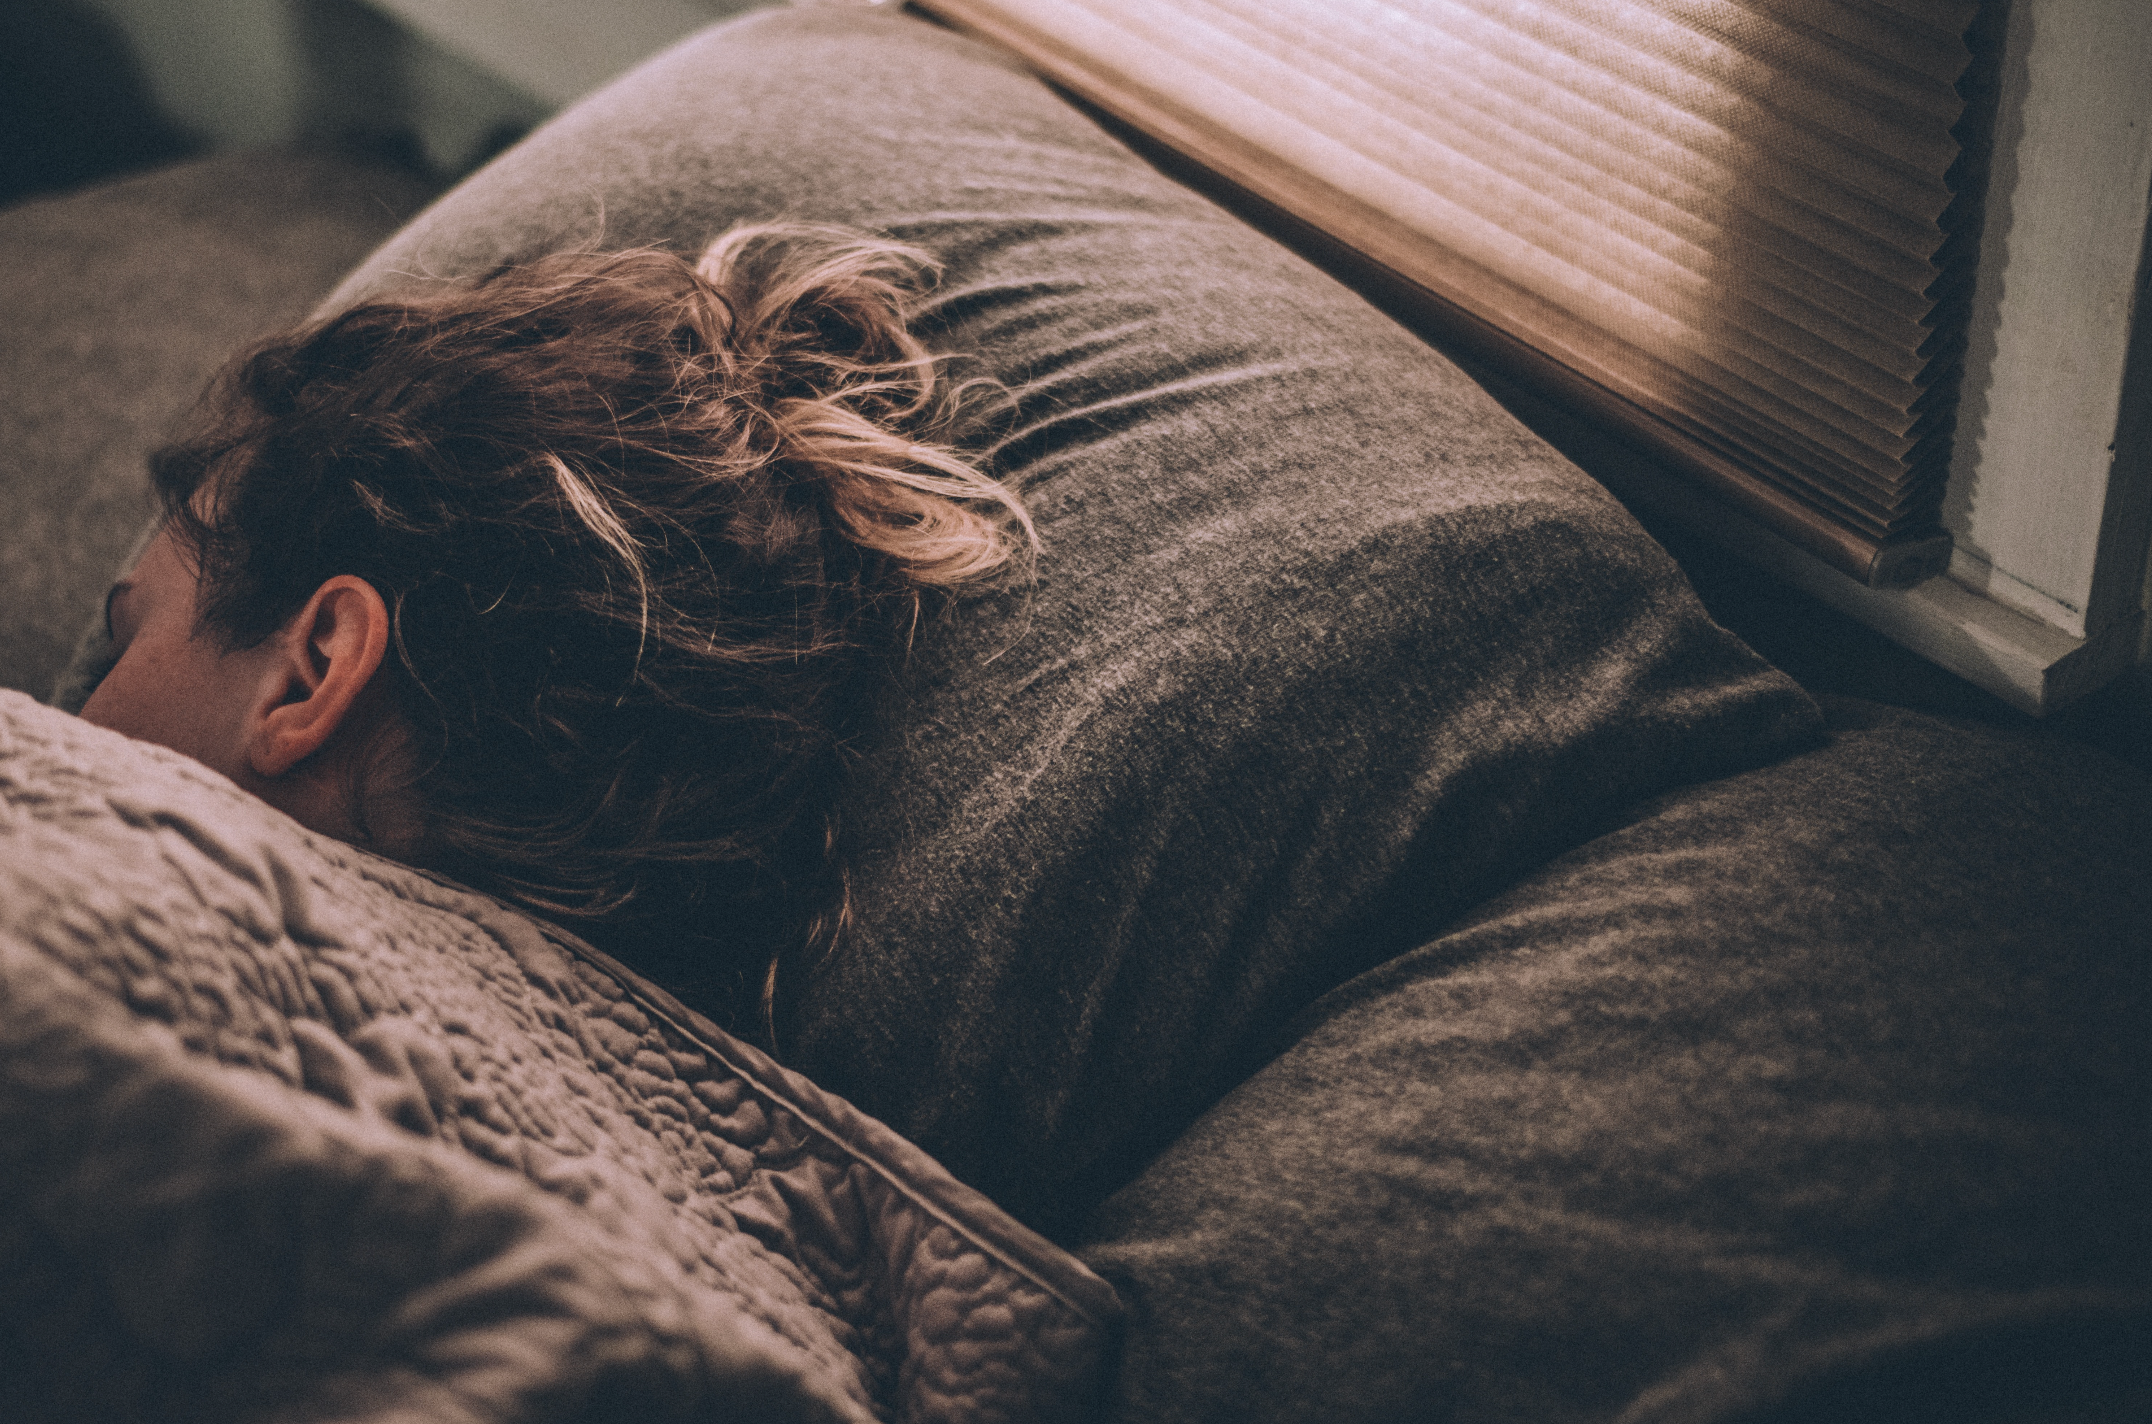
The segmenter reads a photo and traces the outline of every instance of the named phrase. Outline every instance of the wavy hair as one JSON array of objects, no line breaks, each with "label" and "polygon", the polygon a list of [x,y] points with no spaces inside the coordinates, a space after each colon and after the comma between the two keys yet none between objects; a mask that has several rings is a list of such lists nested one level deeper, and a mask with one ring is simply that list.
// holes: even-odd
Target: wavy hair
[{"label": "wavy hair", "polygon": [[841,229],[761,225],[728,231],[692,263],[660,250],[559,255],[345,311],[246,353],[218,380],[191,433],[152,460],[169,527],[200,564],[203,620],[231,647],[255,646],[284,624],[327,577],[355,573],[379,590],[393,619],[388,677],[411,736],[410,782],[423,827],[413,860],[578,926],[678,988],[739,1007],[738,991],[759,989],[765,1018],[782,954],[834,941],[848,910],[836,799],[847,760],[929,597],[1004,580],[1036,543],[1023,503],[952,444],[961,395],[906,326],[907,303],[935,270],[921,251]]}]

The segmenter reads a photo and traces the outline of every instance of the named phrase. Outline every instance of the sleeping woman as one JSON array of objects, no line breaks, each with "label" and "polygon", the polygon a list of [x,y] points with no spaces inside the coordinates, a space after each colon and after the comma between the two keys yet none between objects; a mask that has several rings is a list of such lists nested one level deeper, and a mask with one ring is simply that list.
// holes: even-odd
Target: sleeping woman
[{"label": "sleeping woman", "polygon": [[692,263],[658,250],[558,256],[400,300],[371,302],[261,345],[227,369],[184,438],[152,460],[165,524],[107,605],[118,661],[82,711],[87,720],[186,752],[317,831],[476,886],[575,927],[737,1027],[765,1022],[780,963],[828,945],[842,931],[847,901],[837,798],[848,758],[929,602],[1019,572],[1034,540],[1022,502],[953,449],[961,397],[905,326],[904,305],[931,264],[918,251],[840,230],[766,226],[733,230]]}]

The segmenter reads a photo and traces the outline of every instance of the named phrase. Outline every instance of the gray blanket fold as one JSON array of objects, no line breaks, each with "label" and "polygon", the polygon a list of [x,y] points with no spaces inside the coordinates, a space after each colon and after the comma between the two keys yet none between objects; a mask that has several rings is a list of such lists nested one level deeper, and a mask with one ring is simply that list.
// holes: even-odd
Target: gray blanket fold
[{"label": "gray blanket fold", "polygon": [[711,1027],[587,947],[484,898],[311,835],[192,763],[0,693],[0,1275],[17,1284],[0,1299],[0,1417],[124,1419],[1050,1419],[1076,1416],[1094,1395],[1118,1306],[1104,1285],[874,1122]]}]

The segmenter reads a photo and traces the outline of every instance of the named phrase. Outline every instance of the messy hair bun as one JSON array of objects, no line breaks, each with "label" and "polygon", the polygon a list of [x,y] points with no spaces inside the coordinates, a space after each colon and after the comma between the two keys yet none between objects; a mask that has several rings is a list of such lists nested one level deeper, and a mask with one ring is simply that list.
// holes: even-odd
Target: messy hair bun
[{"label": "messy hair bun", "polygon": [[[256,349],[226,371],[192,435],[152,462],[173,533],[200,558],[204,619],[234,646],[254,646],[286,622],[327,577],[354,573],[377,587],[393,617],[389,674],[411,732],[423,835],[415,859],[539,910],[599,927],[598,937],[683,988],[728,998],[785,947],[829,938],[844,907],[834,801],[845,757],[925,596],[997,582],[1023,563],[1033,535],[1021,501],[953,448],[954,393],[905,321],[907,300],[934,268],[920,251],[846,230],[769,225],[729,231],[692,263],[660,250],[559,255],[356,307]],[[654,961],[664,947],[691,944],[696,955]]]}]

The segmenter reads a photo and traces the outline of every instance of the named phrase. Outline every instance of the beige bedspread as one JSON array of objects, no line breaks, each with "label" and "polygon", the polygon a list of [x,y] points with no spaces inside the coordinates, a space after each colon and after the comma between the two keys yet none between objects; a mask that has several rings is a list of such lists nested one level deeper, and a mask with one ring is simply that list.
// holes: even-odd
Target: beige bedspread
[{"label": "beige bedspread", "polygon": [[717,1030],[577,940],[478,895],[312,835],[199,766],[0,691],[0,1280],[0,1418],[101,1420],[1044,1419],[1075,1417],[1093,1401],[1119,1306],[1104,1284],[876,1122]]}]

